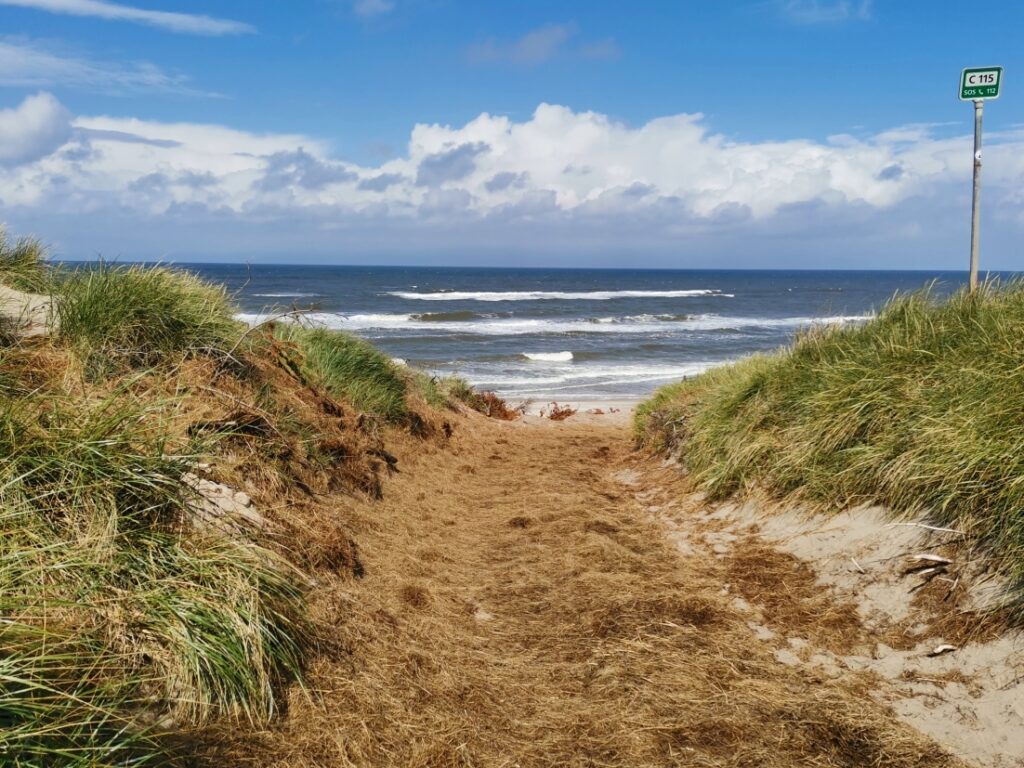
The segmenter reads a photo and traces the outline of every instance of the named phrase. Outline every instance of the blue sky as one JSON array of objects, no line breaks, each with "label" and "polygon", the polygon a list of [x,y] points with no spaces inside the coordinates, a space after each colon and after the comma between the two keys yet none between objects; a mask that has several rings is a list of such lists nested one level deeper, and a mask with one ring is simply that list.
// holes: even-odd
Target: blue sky
[{"label": "blue sky", "polygon": [[45,0],[0,0],[0,216],[13,231],[33,230],[63,256],[372,263],[562,264],[572,266],[899,267],[958,268],[964,260],[969,215],[971,107],[955,100],[960,67],[1000,63],[1009,77],[1006,95],[986,108],[984,263],[994,268],[1021,268],[1024,209],[1024,100],[1015,97],[1016,72],[1024,72],[1024,4],[886,0],[764,0],[724,2],[461,2],[454,0],[295,0],[288,2]]}]

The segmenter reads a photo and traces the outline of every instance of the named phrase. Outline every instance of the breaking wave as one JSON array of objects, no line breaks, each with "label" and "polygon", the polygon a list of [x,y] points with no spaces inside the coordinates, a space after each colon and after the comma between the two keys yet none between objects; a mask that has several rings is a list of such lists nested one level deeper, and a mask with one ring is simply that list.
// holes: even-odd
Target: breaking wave
[{"label": "breaking wave", "polygon": [[616,385],[634,385],[647,382],[654,383],[695,376],[720,363],[716,362],[694,362],[675,365],[599,365],[561,370],[556,373],[537,376],[527,376],[497,372],[491,373],[477,372],[468,376],[473,384],[485,388],[494,388],[513,396],[525,397],[537,394],[549,395],[555,393],[574,392],[579,395],[578,390],[606,391]]},{"label": "breaking wave", "polygon": [[638,290],[569,292],[557,291],[457,291],[411,292],[399,291],[389,292],[389,295],[411,300],[438,301],[486,301],[490,302],[509,301],[564,300],[607,300],[623,298],[666,298],[711,297],[734,298],[733,294],[724,293],[716,289],[692,289],[690,290],[654,290],[650,291]]},{"label": "breaking wave", "polygon": [[575,355],[570,351],[561,351],[563,352],[543,353],[522,353],[522,356],[529,360],[543,362],[568,362],[573,360]]},{"label": "breaking wave", "polygon": [[[348,331],[442,331],[446,333],[495,336],[510,335],[548,335],[571,334],[651,334],[681,331],[715,331],[742,330],[754,332],[759,329],[807,327],[817,325],[858,323],[870,319],[872,315],[832,316],[815,317],[809,316],[776,318],[720,316],[715,314],[681,315],[679,320],[664,319],[672,316],[641,315],[593,319],[533,318],[506,318],[454,321],[422,320],[423,315],[405,314],[343,314],[315,312],[303,315],[304,321],[324,327]],[[252,325],[266,320],[271,315],[246,313],[236,317]]]}]

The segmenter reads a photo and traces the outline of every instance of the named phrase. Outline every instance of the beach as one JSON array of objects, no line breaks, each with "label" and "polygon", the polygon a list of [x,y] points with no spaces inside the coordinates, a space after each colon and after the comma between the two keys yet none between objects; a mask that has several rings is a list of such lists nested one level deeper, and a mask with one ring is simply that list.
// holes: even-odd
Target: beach
[{"label": "beach", "polygon": [[510,401],[513,408],[522,409],[526,418],[551,421],[549,417],[553,408],[569,408],[574,412],[571,417],[575,422],[610,423],[625,425],[631,424],[636,408],[641,401],[637,399],[589,400],[565,399],[560,401]]},{"label": "beach", "polygon": [[317,0],[291,3],[143,0],[0,0],[0,768],[1024,768],[1024,102],[1019,99],[1024,3],[940,4],[923,0],[744,0],[740,2],[473,2],[469,0]]},{"label": "beach", "polygon": [[[874,503],[815,503],[815,496],[772,493],[771,476],[717,494],[710,480],[727,481],[761,442],[772,445],[744,472],[764,471],[779,452],[836,434],[852,417],[826,397],[837,387],[844,397],[876,376],[912,382],[944,362],[938,355],[917,355],[910,370],[899,343],[878,344],[876,335],[933,330],[914,347],[949,343],[962,323],[991,322],[988,376],[1015,376],[1015,338],[1001,323],[1024,299],[1013,289],[945,300],[914,295],[859,323],[822,325],[779,352],[723,363],[645,398],[550,396],[507,401],[464,380],[419,369],[353,335],[299,318],[244,324],[228,290],[173,269],[103,265],[70,271],[36,262],[6,273],[2,302],[4,435],[15,435],[0,466],[9,493],[2,570],[13,617],[2,634],[20,674],[49,685],[42,700],[20,688],[0,697],[17,724],[17,754],[52,757],[106,750],[111,768],[138,754],[200,766],[573,765],[755,764],[769,768],[812,764],[1013,768],[1024,746],[1024,649],[1013,632],[1015,527],[1005,532],[1006,564],[991,572],[968,537],[969,517],[946,521],[884,502],[885,482],[870,479]],[[951,402],[933,386],[925,399],[892,394],[890,429]],[[956,444],[928,440],[909,455],[905,493],[918,492],[920,452]],[[793,406],[762,409],[768,395],[827,406],[818,418]],[[774,412],[811,437],[779,441]],[[806,450],[786,463],[787,471],[819,471]],[[949,373],[941,378],[961,396],[975,397]],[[975,525],[998,525],[985,506]],[[813,399],[793,382],[823,388]],[[764,389],[769,376],[789,385]],[[38,579],[38,567],[61,578]]]}]

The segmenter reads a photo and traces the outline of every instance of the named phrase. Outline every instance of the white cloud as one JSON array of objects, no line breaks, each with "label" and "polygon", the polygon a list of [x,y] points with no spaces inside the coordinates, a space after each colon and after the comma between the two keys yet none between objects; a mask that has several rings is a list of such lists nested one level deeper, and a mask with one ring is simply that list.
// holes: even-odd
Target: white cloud
[{"label": "white cloud", "polygon": [[17,166],[37,160],[52,153],[67,142],[71,135],[71,116],[52,95],[41,93],[27,98],[17,107],[0,111],[0,165]]},{"label": "white cloud", "polygon": [[353,12],[357,15],[365,18],[385,14],[391,12],[394,8],[395,3],[391,0],[354,0],[353,5]]},{"label": "white cloud", "polygon": [[358,181],[359,175],[341,163],[319,160],[300,147],[296,150],[276,152],[267,158],[266,172],[260,184],[262,188],[271,191],[298,188],[314,190],[322,189],[330,185],[350,181]]},{"label": "white cloud", "polygon": [[416,184],[420,186],[436,187],[446,182],[463,180],[476,169],[476,157],[488,150],[488,145],[481,142],[460,144],[454,148],[431,154],[421,159],[418,165],[416,180]]},{"label": "white cloud", "polygon": [[101,0],[0,0],[0,4],[41,10],[53,13],[131,22],[162,28],[173,32],[215,36],[241,34],[255,32],[254,28],[247,23],[202,15],[143,9]]},{"label": "white cloud", "polygon": [[[297,227],[328,250],[343,242],[410,252],[432,243],[464,248],[543,244],[573,249],[704,247],[708,253],[745,233],[744,252],[760,252],[766,242],[786,243],[788,248],[845,247],[886,236],[885,247],[904,245],[915,230],[937,239],[934,247],[952,252],[966,222],[971,160],[969,135],[943,137],[927,126],[907,126],[867,137],[838,136],[823,142],[806,140],[741,142],[714,133],[701,114],[675,114],[632,127],[599,114],[544,103],[525,121],[483,114],[462,126],[423,124],[413,126],[405,153],[381,163],[362,165],[339,160],[325,142],[299,134],[259,134],[217,125],[157,122],[106,116],[70,118],[53,97],[42,93],[1,114],[0,190],[0,217],[37,227],[45,238],[73,222],[76,236],[109,222],[98,238],[125,234],[136,223],[139,241],[199,243],[215,229],[226,248],[260,233],[251,248],[282,248],[294,240]],[[1020,236],[1024,217],[1024,129],[990,135],[986,152],[986,209],[1000,221],[996,230]]]},{"label": "white cloud", "polygon": [[579,33],[579,27],[573,22],[547,24],[530,31],[514,41],[502,41],[492,38],[471,45],[467,50],[467,56],[471,62],[482,64],[507,62],[515,65],[528,67],[544,63],[562,55],[585,59],[615,59],[621,55],[621,49],[613,38],[594,41],[574,43]]},{"label": "white cloud", "polygon": [[869,20],[872,14],[872,0],[781,0],[778,4],[784,17],[795,23],[802,24],[834,24],[858,20],[862,21]]},{"label": "white cloud", "polygon": [[489,62],[506,60],[516,64],[531,65],[546,61],[557,54],[577,31],[576,25],[572,22],[564,24],[547,24],[527,33],[520,38],[510,43],[499,43],[493,38],[470,47],[469,52],[471,60],[479,62]]},{"label": "white cloud", "polygon": [[130,65],[96,61],[52,51],[37,41],[18,38],[0,38],[0,85],[11,87],[39,87],[74,86],[110,92],[132,92],[142,90],[154,90],[194,94],[198,93],[188,87],[186,78],[167,74],[153,64],[141,63]]}]

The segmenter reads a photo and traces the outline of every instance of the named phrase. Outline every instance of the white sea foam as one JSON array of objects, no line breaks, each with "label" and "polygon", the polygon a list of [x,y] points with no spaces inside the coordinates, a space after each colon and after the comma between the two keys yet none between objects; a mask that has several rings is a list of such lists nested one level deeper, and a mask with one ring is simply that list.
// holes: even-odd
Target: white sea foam
[{"label": "white sea foam", "polygon": [[[610,324],[633,323],[641,322],[645,323],[664,322],[679,322],[691,319],[690,315],[652,314],[642,314],[638,315],[616,316],[594,318],[590,321],[601,324]],[[693,317],[702,317],[700,314]]]},{"label": "white sea foam", "polygon": [[476,371],[465,374],[471,383],[482,388],[491,388],[523,396],[539,393],[547,394],[589,387],[604,389],[614,385],[634,385],[640,383],[674,380],[697,375],[720,363],[701,361],[684,364],[671,365],[639,364],[611,365],[596,365],[560,370],[556,373],[547,372],[538,376],[527,376],[516,373]]},{"label": "white sea foam", "polygon": [[503,292],[483,291],[389,292],[389,295],[412,300],[437,301],[485,301],[489,302],[508,301],[563,300],[606,300],[622,298],[679,298],[709,296],[713,297],[734,298],[734,294],[727,294],[715,289],[694,289],[690,290],[655,290],[651,291],[635,290],[573,292],[551,291],[513,291]]},{"label": "white sea foam", "polygon": [[[766,318],[762,317],[735,317],[712,314],[693,315],[674,321],[655,319],[647,315],[592,319],[502,318],[452,322],[423,321],[410,314],[355,314],[349,315],[316,312],[302,315],[303,322],[330,328],[355,332],[362,331],[439,331],[446,334],[499,335],[542,335],[607,333],[614,334],[662,334],[682,331],[749,330],[772,328],[796,328],[824,324],[843,324],[861,322],[870,319],[870,315]],[[254,325],[269,319],[274,315],[246,313],[236,316],[243,321]]]},{"label": "white sea foam", "polygon": [[548,362],[568,362],[574,359],[572,351],[562,351],[564,352],[544,353],[522,353],[522,356],[531,361]]}]

